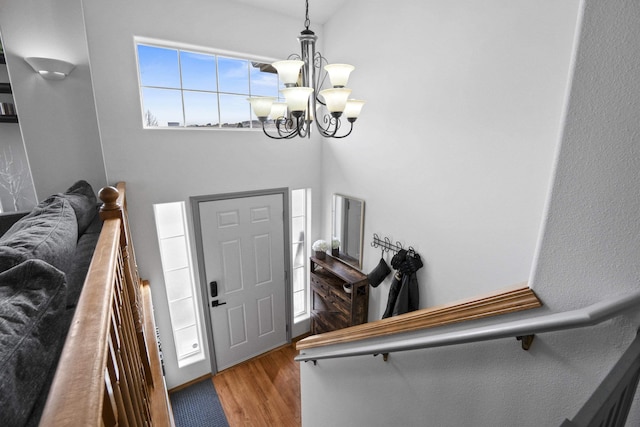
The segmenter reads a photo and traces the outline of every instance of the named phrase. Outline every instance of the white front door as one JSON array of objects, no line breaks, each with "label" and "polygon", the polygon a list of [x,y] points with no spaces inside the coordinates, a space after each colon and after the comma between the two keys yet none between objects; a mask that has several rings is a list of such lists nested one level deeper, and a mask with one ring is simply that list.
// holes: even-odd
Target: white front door
[{"label": "white front door", "polygon": [[265,195],[199,202],[199,211],[204,265],[216,365],[218,371],[265,352],[287,342],[287,331],[283,194],[270,194]]}]

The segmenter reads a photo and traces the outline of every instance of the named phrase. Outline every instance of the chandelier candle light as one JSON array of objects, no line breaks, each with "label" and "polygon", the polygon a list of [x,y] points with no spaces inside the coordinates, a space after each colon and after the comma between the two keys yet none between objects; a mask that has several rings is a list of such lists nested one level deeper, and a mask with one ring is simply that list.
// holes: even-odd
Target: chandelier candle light
[{"label": "chandelier candle light", "polygon": [[[346,88],[349,76],[355,67],[347,64],[330,64],[320,53],[315,51],[315,44],[317,37],[313,31],[309,30],[310,23],[308,9],[308,0],[306,0],[305,28],[297,39],[301,46],[301,57],[294,53],[286,61],[279,61],[272,64],[285,87],[281,92],[287,102],[279,102],[273,97],[262,97],[248,98],[254,113],[258,118],[266,135],[274,139],[290,139],[296,137],[310,137],[312,124],[314,122],[321,136],[329,138],[344,138],[350,134],[364,104],[361,100],[349,99],[351,89]],[[270,134],[265,127],[269,118],[273,121],[277,135]],[[350,126],[347,132],[338,134],[343,119],[347,120]],[[320,90],[328,74],[332,88]],[[329,113],[321,113],[320,109],[326,109]],[[315,119],[313,115],[322,117]]]}]

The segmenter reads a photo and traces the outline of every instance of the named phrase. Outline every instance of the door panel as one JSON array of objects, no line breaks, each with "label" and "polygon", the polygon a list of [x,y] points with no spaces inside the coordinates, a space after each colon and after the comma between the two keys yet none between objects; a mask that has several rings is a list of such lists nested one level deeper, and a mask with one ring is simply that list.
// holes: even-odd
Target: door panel
[{"label": "door panel", "polygon": [[274,323],[273,298],[271,295],[258,301],[258,317],[259,321],[258,326],[258,332],[259,336],[263,336],[273,332],[274,330]]},{"label": "door panel", "polygon": [[287,341],[284,226],[283,194],[272,194],[259,196],[199,202],[199,218],[206,283],[217,282],[218,296],[211,295],[211,286],[207,285],[215,356],[217,369],[221,370],[283,344]]},{"label": "door panel", "polygon": [[[223,283],[226,283],[226,293],[229,294],[242,291],[243,287],[241,243],[239,240],[233,240],[231,241],[220,242],[222,255],[222,275],[224,278]],[[210,277],[208,273],[206,277]]]},{"label": "door panel", "polygon": [[229,343],[231,348],[236,347],[247,342],[246,314],[244,304],[227,310],[229,328],[228,326],[229,338]]}]

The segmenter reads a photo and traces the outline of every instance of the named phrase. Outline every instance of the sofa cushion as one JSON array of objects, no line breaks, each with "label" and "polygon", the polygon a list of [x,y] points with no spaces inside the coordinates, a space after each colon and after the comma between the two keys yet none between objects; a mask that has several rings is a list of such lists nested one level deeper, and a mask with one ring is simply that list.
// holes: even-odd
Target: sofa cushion
[{"label": "sofa cushion", "polygon": [[41,260],[31,259],[0,273],[0,348],[0,426],[21,426],[25,424],[40,393],[48,373],[59,351],[59,342],[62,335],[66,295],[66,287],[65,274]]},{"label": "sofa cushion", "polygon": [[83,234],[91,223],[97,212],[97,199],[94,191],[90,184],[83,180],[75,182],[65,193],[59,195],[67,199],[70,203],[76,215],[78,226],[78,234],[79,236]]},{"label": "sofa cushion", "polygon": [[40,203],[27,215],[14,224],[0,239],[0,273],[28,259],[36,258],[41,259],[64,272],[68,271],[78,238],[76,216],[69,202],[64,198],[57,196],[53,196]]},{"label": "sofa cushion", "polygon": [[[75,307],[80,296],[87,274],[97,242],[100,236],[100,227],[97,232],[90,232],[94,227],[93,223],[88,229],[78,240],[72,263],[69,270],[66,275],[67,279],[67,308],[71,308]],[[94,221],[101,225],[102,221],[97,216]]]}]

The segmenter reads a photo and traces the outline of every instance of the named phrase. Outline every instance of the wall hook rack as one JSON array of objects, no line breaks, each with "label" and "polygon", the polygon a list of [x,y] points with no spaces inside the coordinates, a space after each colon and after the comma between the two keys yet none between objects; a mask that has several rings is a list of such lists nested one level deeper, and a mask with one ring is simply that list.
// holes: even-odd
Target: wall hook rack
[{"label": "wall hook rack", "polygon": [[[375,233],[373,235],[373,240],[370,245],[375,248],[380,248],[384,252],[392,252],[397,253],[404,249],[402,244],[396,240],[395,244],[391,242],[391,241],[387,236],[382,239]],[[407,251],[409,256],[416,258],[417,254],[412,246],[408,246]]]}]

